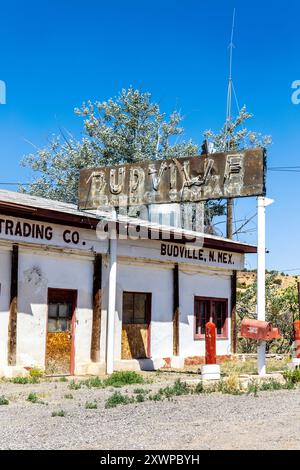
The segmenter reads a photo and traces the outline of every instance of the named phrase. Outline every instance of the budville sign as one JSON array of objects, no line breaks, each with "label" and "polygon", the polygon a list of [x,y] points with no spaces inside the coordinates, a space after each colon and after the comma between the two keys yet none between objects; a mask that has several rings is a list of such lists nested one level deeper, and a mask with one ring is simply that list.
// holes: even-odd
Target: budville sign
[{"label": "budville sign", "polygon": [[265,154],[263,149],[258,148],[228,153],[216,153],[198,157],[173,159],[158,161],[148,161],[132,164],[81,170],[80,174],[79,197],[79,204],[81,209],[94,209],[102,205],[117,206],[128,205],[141,205],[180,202],[196,202],[215,199],[265,195]]}]

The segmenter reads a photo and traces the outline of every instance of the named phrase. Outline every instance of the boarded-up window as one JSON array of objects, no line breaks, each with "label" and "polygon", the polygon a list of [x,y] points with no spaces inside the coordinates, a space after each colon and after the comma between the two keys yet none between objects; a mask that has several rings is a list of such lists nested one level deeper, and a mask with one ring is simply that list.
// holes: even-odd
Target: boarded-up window
[{"label": "boarded-up window", "polygon": [[213,322],[216,326],[216,333],[219,338],[227,338],[228,308],[228,304],[227,299],[204,298],[196,297],[195,300],[195,339],[199,339],[204,338],[205,332],[205,324],[209,321]]},{"label": "boarded-up window", "polygon": [[150,304],[151,294],[147,293],[124,292],[123,297],[123,324],[145,324],[149,322],[149,308]]}]

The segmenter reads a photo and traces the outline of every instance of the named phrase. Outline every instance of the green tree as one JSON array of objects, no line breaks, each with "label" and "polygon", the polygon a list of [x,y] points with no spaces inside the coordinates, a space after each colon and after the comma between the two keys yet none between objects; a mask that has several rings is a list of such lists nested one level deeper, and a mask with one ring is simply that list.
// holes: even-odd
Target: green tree
[{"label": "green tree", "polygon": [[[277,272],[272,272],[266,274],[266,320],[272,322],[274,327],[278,327],[281,335],[280,339],[267,342],[267,352],[288,353],[293,342],[293,322],[296,318],[298,310],[298,294],[296,285],[291,285],[283,289]],[[240,324],[243,318],[256,318],[256,293],[257,285],[255,281],[247,287],[239,286],[237,293],[237,319],[238,331],[240,328]],[[256,352],[257,346],[256,342],[239,336],[239,341],[238,346],[239,352],[244,353]]]},{"label": "green tree", "polygon": [[132,88],[122,90],[116,98],[101,102],[91,102],[85,103],[79,108],[75,109],[75,113],[84,119],[84,137],[79,141],[69,135],[62,134],[53,138],[45,148],[39,149],[36,153],[25,156],[21,162],[22,165],[31,168],[37,175],[29,186],[20,188],[21,192],[26,192],[30,194],[62,201],[76,203],[79,174],[80,169],[101,166],[137,162],[143,160],[165,159],[175,157],[195,156],[199,153],[198,146],[191,141],[179,141],[184,131],[181,126],[182,118],[179,112],[175,111],[168,117],[160,111],[159,105],[151,101],[151,93],[143,93]]},{"label": "green tree", "polygon": [[271,136],[248,130],[245,126],[246,122],[254,116],[247,111],[245,104],[240,110],[238,114],[234,119],[225,122],[221,130],[217,133],[215,133],[211,130],[206,130],[204,133],[204,138],[208,140],[212,145],[215,152],[236,151],[247,148],[260,147],[265,147],[271,144],[272,140]]},{"label": "green tree", "polygon": [[[253,117],[253,114],[247,112],[245,104],[240,110],[237,116],[233,119],[226,121],[220,131],[216,133],[211,130],[206,130],[203,135],[208,144],[208,147],[214,152],[237,151],[247,148],[262,147],[266,147],[271,144],[272,141],[271,136],[248,130],[245,126],[246,122]],[[206,218],[208,230],[212,233],[215,233],[215,229],[213,223],[214,217],[226,214],[226,206],[222,200],[217,202],[210,201],[206,205]]]}]

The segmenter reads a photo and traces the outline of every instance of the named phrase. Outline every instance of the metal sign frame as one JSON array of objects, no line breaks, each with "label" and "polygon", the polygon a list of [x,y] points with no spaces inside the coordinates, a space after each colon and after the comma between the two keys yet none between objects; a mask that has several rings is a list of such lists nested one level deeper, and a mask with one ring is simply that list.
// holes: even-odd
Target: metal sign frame
[{"label": "metal sign frame", "polygon": [[256,196],[265,196],[266,158],[266,151],[261,148],[256,148],[233,152],[208,154],[197,157],[175,158],[166,160],[146,161],[115,166],[81,170],[79,188],[79,209],[95,209],[102,205],[115,206],[197,202],[217,199]]}]

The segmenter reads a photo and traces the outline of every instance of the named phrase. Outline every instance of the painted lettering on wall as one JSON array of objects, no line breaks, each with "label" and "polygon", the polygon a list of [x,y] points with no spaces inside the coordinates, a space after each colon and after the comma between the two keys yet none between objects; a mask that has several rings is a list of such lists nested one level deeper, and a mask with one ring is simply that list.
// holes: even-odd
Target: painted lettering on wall
[{"label": "painted lettering on wall", "polygon": [[[21,221],[16,221],[8,219],[0,219],[0,235],[4,235],[13,237],[28,238],[36,240],[43,240],[50,241],[53,239],[54,231],[50,225],[46,225],[38,223],[29,222]],[[62,236],[63,241],[67,244],[71,243],[77,245],[80,243],[80,235],[78,231],[74,230],[67,229],[63,231]],[[85,246],[85,240],[81,243]]]},{"label": "painted lettering on wall", "polygon": [[202,248],[190,248],[183,245],[175,245],[163,243],[161,245],[161,256],[164,256],[178,258],[197,260],[205,262],[220,264],[234,265],[233,254],[228,253],[217,250],[213,250],[207,251]]}]

